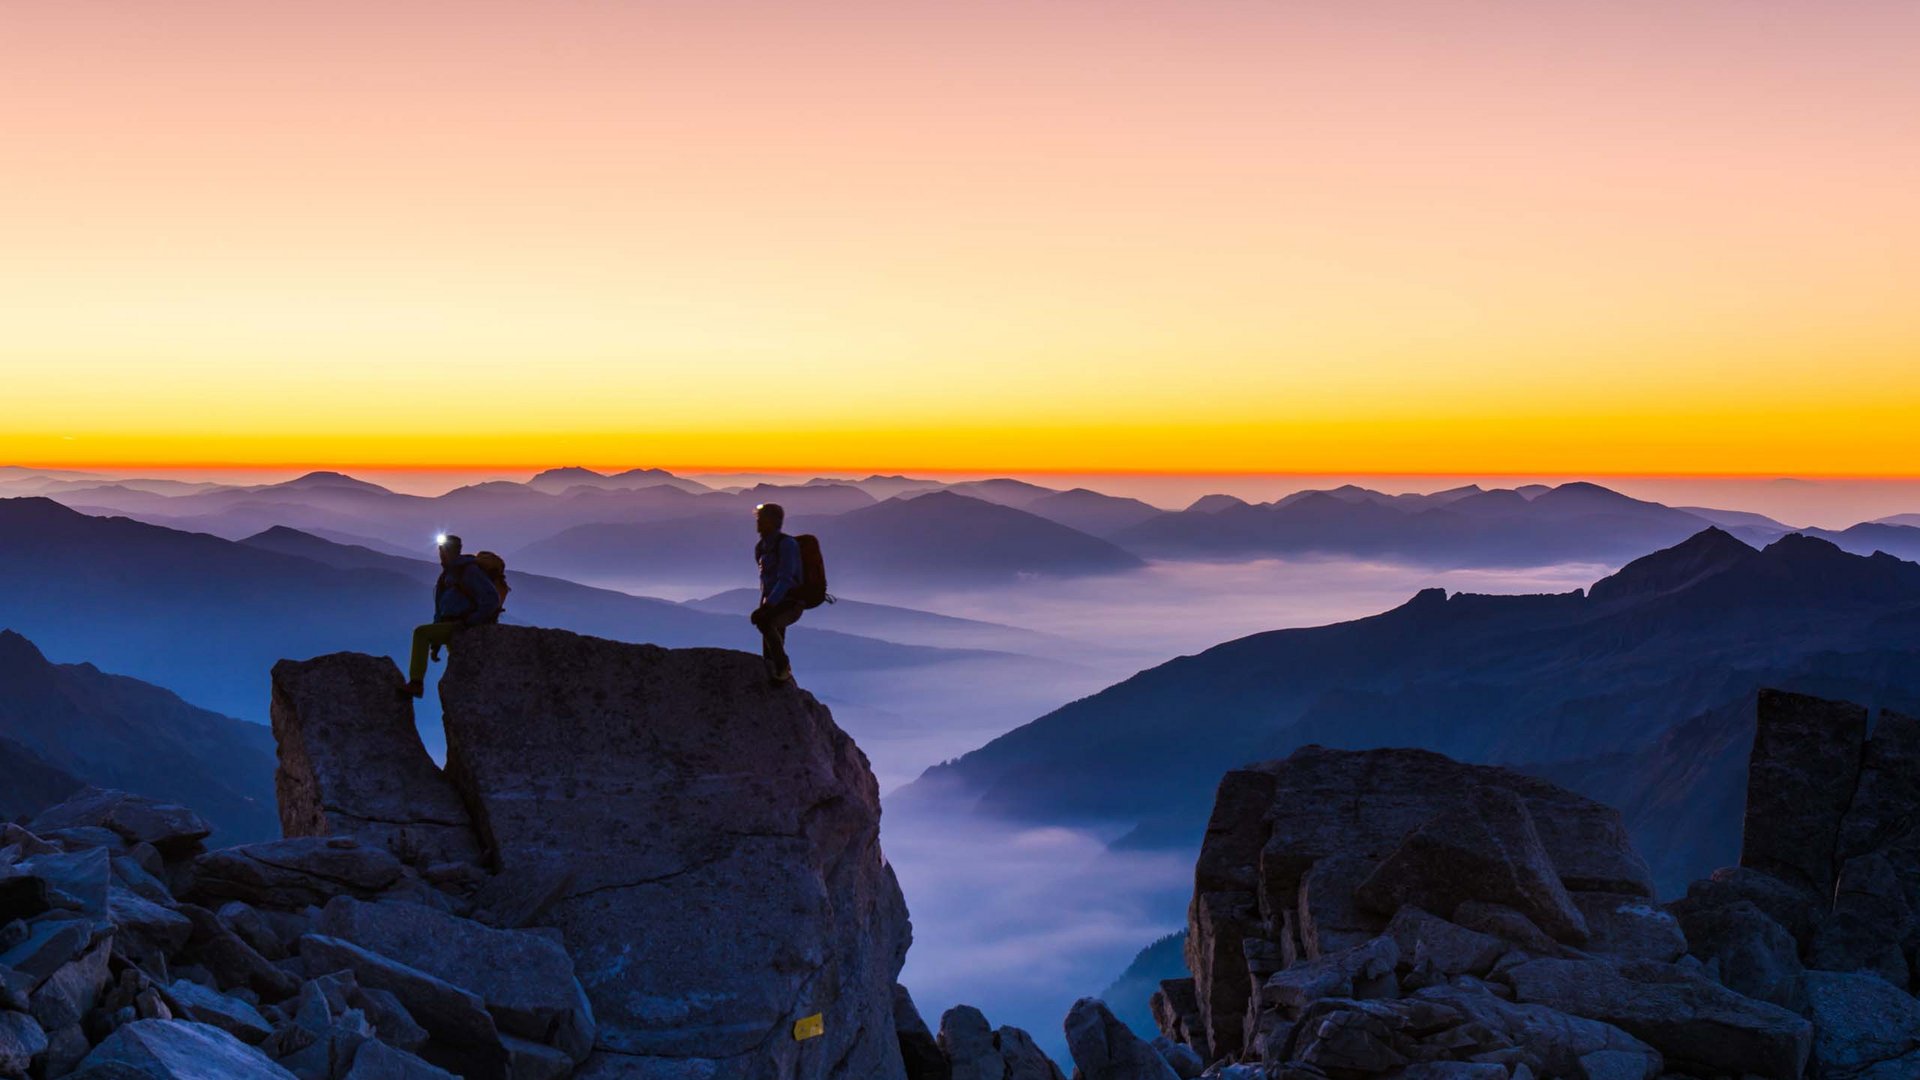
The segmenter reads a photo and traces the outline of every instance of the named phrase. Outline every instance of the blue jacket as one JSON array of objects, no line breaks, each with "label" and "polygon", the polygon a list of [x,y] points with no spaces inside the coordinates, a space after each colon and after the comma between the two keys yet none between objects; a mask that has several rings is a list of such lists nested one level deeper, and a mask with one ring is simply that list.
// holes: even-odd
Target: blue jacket
[{"label": "blue jacket", "polygon": [[435,622],[457,621],[471,625],[493,621],[501,611],[501,598],[491,579],[471,555],[460,555],[444,568],[435,586]]},{"label": "blue jacket", "polygon": [[755,558],[759,568],[762,605],[778,604],[791,589],[802,583],[803,569],[798,543],[794,538],[779,532],[771,540],[764,537],[755,545]]}]

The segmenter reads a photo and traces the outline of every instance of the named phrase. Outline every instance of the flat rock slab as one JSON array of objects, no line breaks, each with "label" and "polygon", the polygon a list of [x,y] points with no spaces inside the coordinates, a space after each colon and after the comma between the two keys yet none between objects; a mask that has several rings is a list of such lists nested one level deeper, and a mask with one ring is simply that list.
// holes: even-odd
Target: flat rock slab
[{"label": "flat rock slab", "polygon": [[424,748],[415,726],[411,699],[400,692],[403,677],[390,659],[354,653],[338,653],[303,661],[281,660],[272,670],[271,720],[279,758],[275,781],[283,835],[291,837],[351,834],[392,851],[404,861],[423,867],[439,863],[477,860],[479,851],[464,804]]},{"label": "flat rock slab", "polygon": [[1798,1080],[1806,1064],[1812,1044],[1812,1025],[1785,1009],[1739,995],[1722,985],[1673,965],[1636,961],[1616,965],[1590,961],[1537,958],[1505,970],[1516,1000],[1611,1024],[1648,1043],[1665,1055],[1670,1068],[1692,1066],[1716,1071],[1785,1080]]},{"label": "flat rock slab", "polygon": [[87,1055],[80,1065],[81,1072],[117,1070],[112,1075],[146,1077],[158,1080],[294,1080],[294,1074],[272,1061],[263,1052],[214,1027],[194,1022],[171,1020],[139,1020],[119,1027]]},{"label": "flat rock slab", "polygon": [[188,899],[217,906],[233,899],[258,906],[298,911],[312,905],[323,905],[337,895],[374,896],[400,881],[405,869],[395,855],[382,846],[363,843],[351,836],[291,838],[221,849],[203,854],[193,862],[193,883],[186,893]]},{"label": "flat rock slab", "polygon": [[[620,1061],[705,1060],[715,1078],[797,1072],[839,1078],[902,1080],[904,1073],[892,1020],[892,989],[910,936],[903,898],[878,846],[878,791],[864,756],[816,700],[789,684],[769,684],[759,658],[718,648],[670,650],[523,627],[489,626],[467,631],[440,684],[448,742],[448,770],[501,874],[546,874],[559,861],[578,871],[540,920],[560,927],[599,1024],[599,1049],[587,1072],[618,1071]],[[797,1039],[794,1024],[818,1012],[822,1034]]]}]

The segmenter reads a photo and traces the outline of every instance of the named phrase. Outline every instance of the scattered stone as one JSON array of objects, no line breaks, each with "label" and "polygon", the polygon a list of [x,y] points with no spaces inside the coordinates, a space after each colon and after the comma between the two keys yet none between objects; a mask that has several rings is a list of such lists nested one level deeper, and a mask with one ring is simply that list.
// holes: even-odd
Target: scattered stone
[{"label": "scattered stone", "polygon": [[[354,1057],[352,1066],[343,1080],[455,1080],[454,1075],[432,1065],[412,1054],[375,1039],[360,1046]],[[514,1080],[521,1080],[517,1073]]]},{"label": "scattered stone", "polygon": [[432,1039],[421,1055],[432,1062],[464,1076],[486,1080],[499,1080],[507,1075],[507,1056],[494,1020],[480,997],[417,969],[340,939],[314,934],[302,939],[300,952],[314,974],[350,971],[359,985],[390,992]]},{"label": "scattered stone", "polygon": [[1809,971],[1805,977],[1809,1016],[1813,1022],[1812,1074],[1822,1077],[1853,1077],[1881,1063],[1894,1062],[1920,1050],[1920,1002],[1908,993],[1871,974]]},{"label": "scattered stone", "polygon": [[223,994],[187,980],[177,980],[161,989],[161,996],[174,1016],[214,1026],[249,1044],[259,1044],[272,1032],[272,1026],[253,1005],[234,996]]},{"label": "scattered stone", "polygon": [[1624,894],[1579,891],[1568,894],[1590,930],[1584,947],[1587,951],[1614,956],[1671,963],[1687,952],[1688,942],[1678,920],[1646,897]]}]

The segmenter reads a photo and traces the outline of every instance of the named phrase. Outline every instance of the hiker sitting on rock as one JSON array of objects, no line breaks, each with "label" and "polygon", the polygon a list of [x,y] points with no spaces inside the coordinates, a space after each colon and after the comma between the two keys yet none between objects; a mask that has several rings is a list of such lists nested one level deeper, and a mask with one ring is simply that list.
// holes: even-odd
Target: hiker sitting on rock
[{"label": "hiker sitting on rock", "polygon": [[760,604],[749,618],[762,635],[764,656],[770,678],[777,683],[792,680],[791,665],[784,646],[786,629],[800,618],[806,608],[796,592],[802,584],[803,572],[801,553],[796,539],[783,533],[784,509],[779,504],[767,503],[756,507],[756,526],[760,538],[754,550],[760,579]]},{"label": "hiker sitting on rock", "polygon": [[424,678],[429,662],[429,650],[437,661],[441,647],[448,645],[458,631],[467,627],[497,621],[502,608],[503,592],[495,578],[476,556],[463,555],[461,537],[449,535],[439,539],[439,557],[443,569],[435,585],[433,622],[416,627],[413,633],[406,693],[418,699],[424,695]]}]

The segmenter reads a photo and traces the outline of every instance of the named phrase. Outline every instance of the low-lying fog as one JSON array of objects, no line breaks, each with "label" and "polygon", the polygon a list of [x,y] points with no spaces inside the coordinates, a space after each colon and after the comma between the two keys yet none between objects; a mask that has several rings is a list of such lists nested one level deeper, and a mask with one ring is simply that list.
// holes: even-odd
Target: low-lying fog
[{"label": "low-lying fog", "polygon": [[[915,940],[902,977],[931,1025],[947,1007],[963,1002],[980,1006],[993,1023],[1026,1027],[1057,1057],[1065,1058],[1060,1024],[1074,998],[1105,988],[1148,942],[1183,927],[1195,852],[1107,852],[1108,837],[1065,828],[1023,829],[955,816],[926,817],[888,810],[882,838],[913,913]],[[1427,587],[1491,593],[1558,592],[1584,587],[1613,568],[1566,564],[1518,571],[1448,571],[1339,560],[1300,562],[1264,561],[1226,565],[1162,564],[1120,577],[1034,583],[996,591],[875,598],[1018,626],[1083,643],[1077,660],[1098,675],[1092,688],[1077,674],[1053,686],[1025,686],[1024,693],[1063,703],[1163,660],[1261,630],[1329,623],[1384,611]],[[944,690],[924,684],[886,716],[835,712],[872,758],[883,784],[965,751],[1022,721],[986,723],[1010,689],[962,677]]]}]

